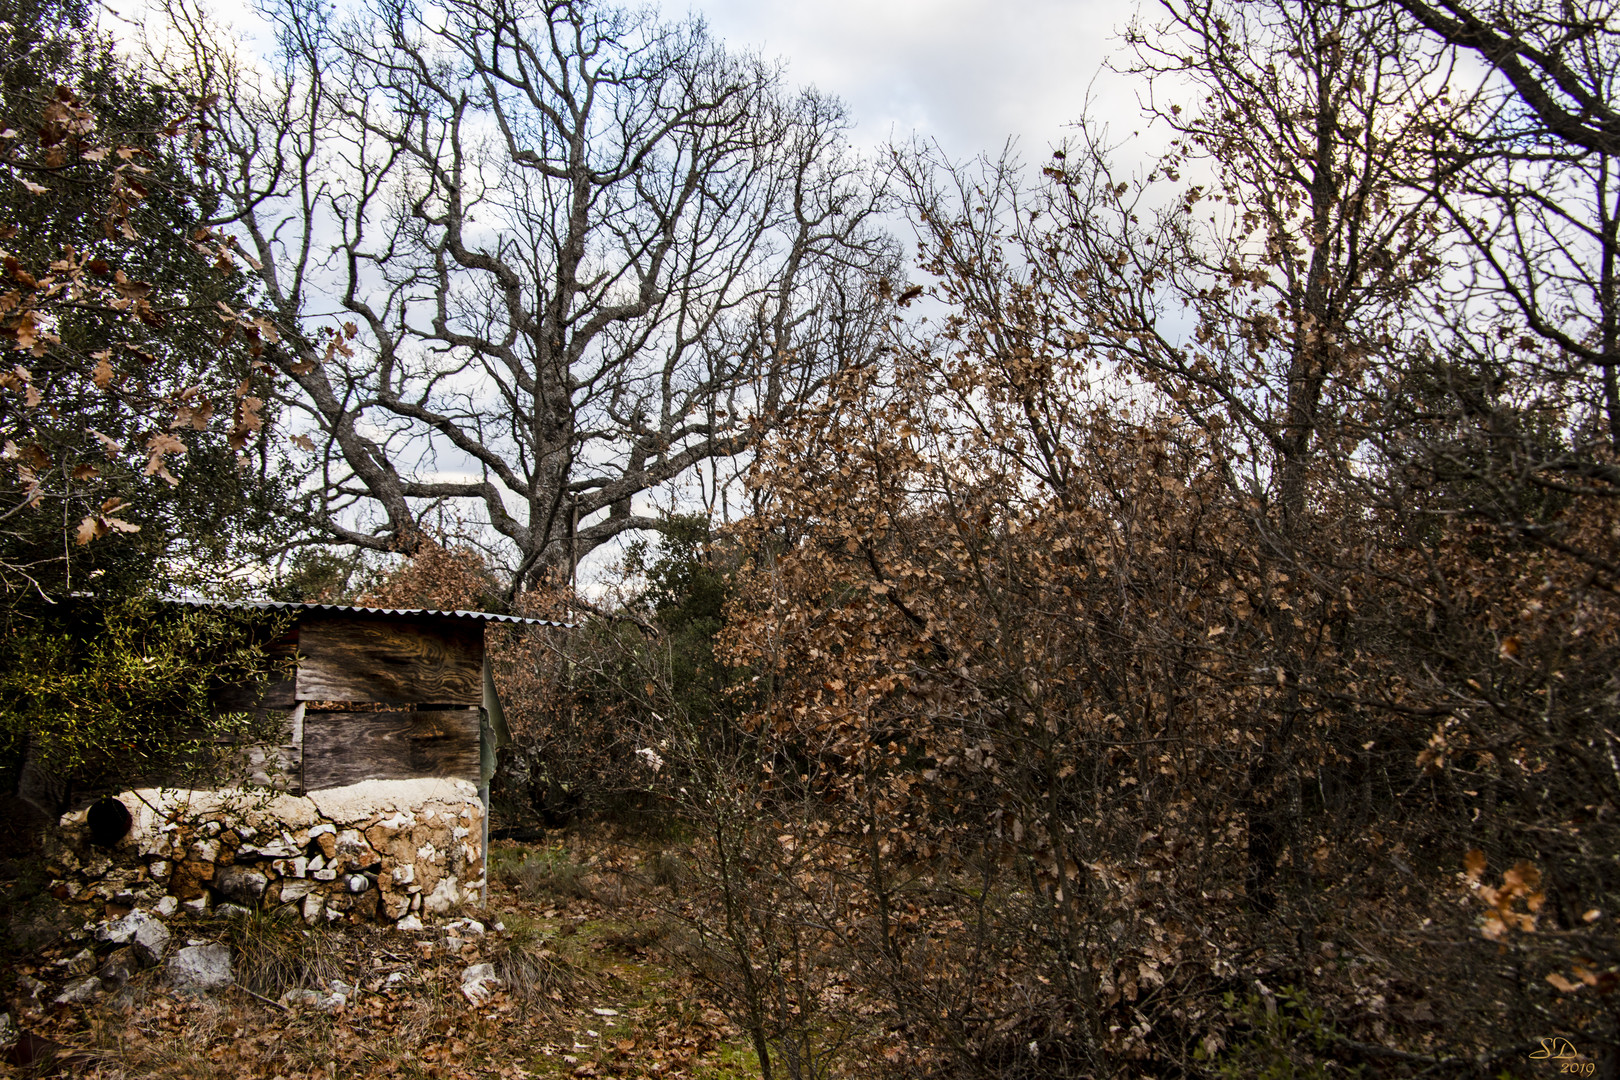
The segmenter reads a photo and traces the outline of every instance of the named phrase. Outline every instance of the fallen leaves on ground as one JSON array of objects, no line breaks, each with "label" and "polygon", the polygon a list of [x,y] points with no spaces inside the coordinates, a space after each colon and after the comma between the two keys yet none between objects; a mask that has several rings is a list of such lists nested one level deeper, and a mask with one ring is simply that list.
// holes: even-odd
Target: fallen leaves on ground
[{"label": "fallen leaves on ground", "polygon": [[[617,890],[610,899],[522,898],[496,882],[487,909],[468,912],[490,927],[486,935],[449,941],[442,929],[410,934],[364,925],[322,930],[356,996],[330,1014],[304,1007],[280,1008],[235,987],[208,997],[181,997],[162,986],[161,967],[140,973],[123,990],[86,1005],[52,1006],[79,944],[64,944],[17,971],[48,983],[40,1005],[13,1010],[22,1031],[61,1056],[72,1075],[103,1080],[336,1080],[340,1077],[380,1077],[424,1080],[522,1080],[529,1077],[729,1077],[756,1073],[739,1042],[740,1034],[689,977],[666,965],[655,949],[625,947],[661,916],[649,898]],[[577,993],[524,998],[505,987],[475,1009],[460,992],[462,971],[509,948],[515,932],[562,957],[578,971]],[[182,939],[224,935],[221,919],[171,924]],[[0,1076],[37,1075],[40,1062],[22,1069],[0,1062]],[[389,986],[387,977],[401,971],[406,977]]]}]

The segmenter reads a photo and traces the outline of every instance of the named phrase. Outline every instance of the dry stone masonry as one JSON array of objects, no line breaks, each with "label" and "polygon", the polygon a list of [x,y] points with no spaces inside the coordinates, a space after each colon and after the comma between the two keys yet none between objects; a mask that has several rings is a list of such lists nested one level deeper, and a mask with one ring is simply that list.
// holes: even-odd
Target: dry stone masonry
[{"label": "dry stone masonry", "polygon": [[57,897],[65,901],[96,902],[168,916],[184,909],[198,914],[220,905],[296,911],[307,923],[343,920],[419,925],[423,916],[444,915],[479,899],[486,875],[482,854],[483,807],[475,787],[462,779],[371,780],[301,795],[237,789],[210,791],[140,789],[117,796],[132,817],[129,832],[109,850],[92,843],[85,811],[68,814],[47,858]]}]

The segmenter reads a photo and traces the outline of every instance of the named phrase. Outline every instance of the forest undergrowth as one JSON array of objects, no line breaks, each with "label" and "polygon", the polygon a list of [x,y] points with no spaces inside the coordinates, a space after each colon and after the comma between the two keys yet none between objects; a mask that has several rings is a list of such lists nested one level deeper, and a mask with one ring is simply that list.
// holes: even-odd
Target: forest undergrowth
[{"label": "forest undergrowth", "polygon": [[[757,1075],[752,1055],[702,979],[664,946],[672,940],[670,870],[657,874],[662,849],[604,828],[528,844],[496,842],[489,906],[469,911],[485,931],[450,933],[432,926],[413,934],[358,923],[316,927],[259,914],[240,919],[205,917],[171,922],[176,944],[223,941],[232,947],[234,985],[203,995],[169,990],[161,965],[136,974],[124,987],[87,1004],[52,1004],[84,943],[65,939],[21,958],[6,971],[7,997],[25,1003],[14,1017],[23,1037],[0,1065],[0,1075],[182,1080],[329,1080],[370,1077],[451,1080],[481,1078],[652,1076],[720,1080]],[[464,971],[487,962],[501,982],[477,1003],[462,991]],[[286,1005],[288,991],[312,990],[325,1001]],[[31,998],[17,988],[35,979],[46,987]],[[330,1002],[334,984],[348,992],[340,1006]]]}]

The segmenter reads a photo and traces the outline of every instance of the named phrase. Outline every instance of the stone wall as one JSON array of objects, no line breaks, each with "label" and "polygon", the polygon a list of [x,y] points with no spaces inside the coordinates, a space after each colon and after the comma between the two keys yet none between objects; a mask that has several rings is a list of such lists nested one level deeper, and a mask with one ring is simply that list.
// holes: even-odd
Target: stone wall
[{"label": "stone wall", "polygon": [[64,900],[95,901],[170,915],[183,908],[200,913],[217,904],[294,909],[305,921],[334,920],[398,922],[405,918],[448,913],[480,900],[485,871],[482,855],[483,807],[473,785],[463,780],[421,779],[367,782],[297,796],[245,789],[203,791],[140,789],[117,796],[132,816],[130,832],[110,850],[91,844],[85,810],[66,815],[46,857],[57,897]]}]

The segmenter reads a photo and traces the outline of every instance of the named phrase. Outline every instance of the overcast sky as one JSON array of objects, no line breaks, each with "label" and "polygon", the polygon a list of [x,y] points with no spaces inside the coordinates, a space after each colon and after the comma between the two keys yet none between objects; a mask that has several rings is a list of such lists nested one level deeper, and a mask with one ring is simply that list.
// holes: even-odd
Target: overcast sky
[{"label": "overcast sky", "polygon": [[758,49],[765,57],[786,60],[790,82],[837,95],[850,107],[856,144],[873,149],[892,137],[903,142],[914,133],[937,140],[955,158],[998,152],[1008,136],[1015,136],[1024,161],[1039,161],[1083,112],[1089,91],[1094,100],[1092,113],[1109,118],[1117,134],[1127,134],[1137,120],[1133,87],[1102,69],[1105,58],[1119,50],[1119,34],[1136,9],[1135,3],[1094,0],[861,0],[661,0],[661,10],[672,20],[690,11],[703,17],[716,35],[731,46]]},{"label": "overcast sky", "polygon": [[[720,41],[785,63],[790,85],[812,85],[845,101],[854,124],[853,141],[866,151],[916,135],[938,140],[953,159],[998,153],[1009,137],[1016,137],[1018,153],[1027,162],[1041,161],[1091,101],[1091,114],[1108,122],[1116,142],[1140,125],[1135,82],[1104,69],[1105,59],[1120,54],[1120,34],[1139,8],[1139,0],[820,0],[616,0],[628,6],[650,2],[671,22],[692,13],[703,18]],[[268,28],[242,0],[211,0],[208,5],[256,47],[273,48]],[[105,0],[109,8],[144,22],[151,0]]]}]

